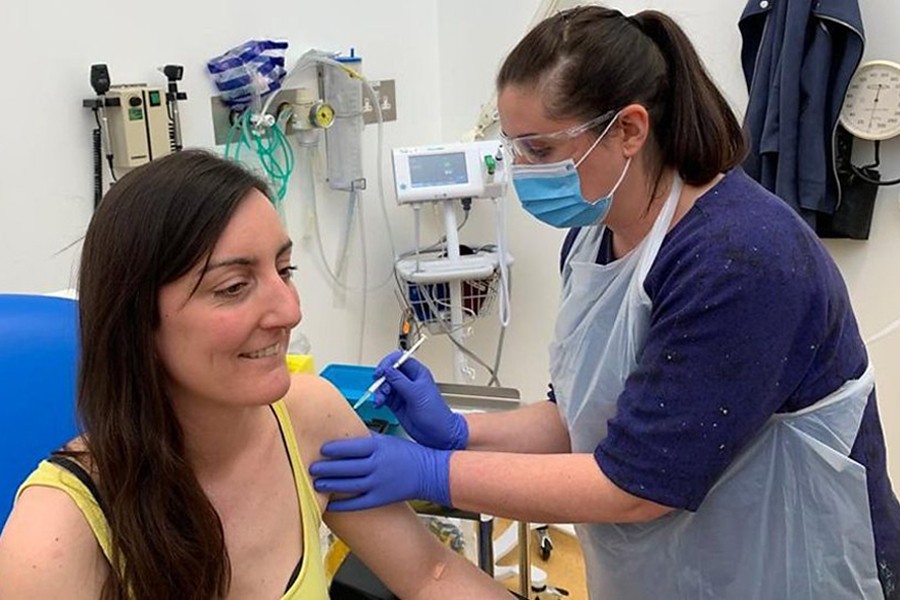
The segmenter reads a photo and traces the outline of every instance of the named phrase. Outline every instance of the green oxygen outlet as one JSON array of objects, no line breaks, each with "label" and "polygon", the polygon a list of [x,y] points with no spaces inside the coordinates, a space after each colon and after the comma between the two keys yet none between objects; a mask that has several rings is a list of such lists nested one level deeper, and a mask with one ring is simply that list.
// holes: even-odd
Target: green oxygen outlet
[{"label": "green oxygen outlet", "polygon": [[494,157],[490,155],[484,155],[484,161],[489,175],[494,175],[496,170],[496,161]]}]

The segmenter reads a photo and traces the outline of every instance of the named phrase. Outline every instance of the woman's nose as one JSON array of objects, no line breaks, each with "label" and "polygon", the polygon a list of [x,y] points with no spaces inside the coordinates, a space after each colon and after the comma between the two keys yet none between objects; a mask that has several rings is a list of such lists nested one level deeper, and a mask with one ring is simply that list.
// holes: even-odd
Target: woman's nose
[{"label": "woman's nose", "polygon": [[301,313],[298,293],[292,281],[279,278],[271,283],[271,289],[266,292],[266,311],[262,322],[263,326],[277,328],[282,327],[290,329],[297,325],[301,318]]}]

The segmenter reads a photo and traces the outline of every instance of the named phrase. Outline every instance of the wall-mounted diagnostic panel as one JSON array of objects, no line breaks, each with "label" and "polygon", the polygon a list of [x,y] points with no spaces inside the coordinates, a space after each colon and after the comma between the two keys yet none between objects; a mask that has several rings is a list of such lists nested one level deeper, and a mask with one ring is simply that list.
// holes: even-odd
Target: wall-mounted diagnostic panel
[{"label": "wall-mounted diagnostic panel", "polygon": [[166,94],[163,88],[153,88],[142,85],[111,86],[105,97],[113,101],[107,110],[110,140],[112,145],[113,163],[116,168],[130,168],[138,166],[170,153],[169,120],[166,104]]}]

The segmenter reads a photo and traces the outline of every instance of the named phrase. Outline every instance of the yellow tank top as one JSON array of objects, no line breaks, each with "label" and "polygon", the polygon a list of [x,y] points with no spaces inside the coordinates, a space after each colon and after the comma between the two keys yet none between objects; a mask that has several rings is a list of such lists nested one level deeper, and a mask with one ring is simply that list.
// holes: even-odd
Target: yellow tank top
[{"label": "yellow tank top", "polygon": [[[304,544],[302,562],[296,575],[283,595],[281,600],[328,600],[326,575],[319,540],[319,530],[321,523],[321,515],[308,474],[302,462],[287,408],[281,400],[272,405],[279,425],[291,464],[301,512]],[[69,495],[81,511],[92,530],[108,561],[111,555],[110,538],[108,524],[98,502],[85,483],[66,468],[45,460],[40,463],[18,490],[17,497],[29,486],[42,486],[56,488]]]}]

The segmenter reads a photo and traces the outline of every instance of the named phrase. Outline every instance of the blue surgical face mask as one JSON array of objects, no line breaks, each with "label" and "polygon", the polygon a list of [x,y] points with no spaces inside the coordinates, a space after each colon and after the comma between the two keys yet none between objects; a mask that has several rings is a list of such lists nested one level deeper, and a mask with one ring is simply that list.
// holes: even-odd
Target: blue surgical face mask
[{"label": "blue surgical face mask", "polygon": [[609,193],[591,202],[583,197],[577,168],[601,141],[616,120],[617,114],[577,163],[571,158],[560,162],[544,164],[520,164],[511,166],[512,180],[523,208],[539,220],[557,228],[589,226],[596,224],[606,217],[609,211],[614,194],[624,179],[630,165],[630,156],[626,161],[622,174]]}]

